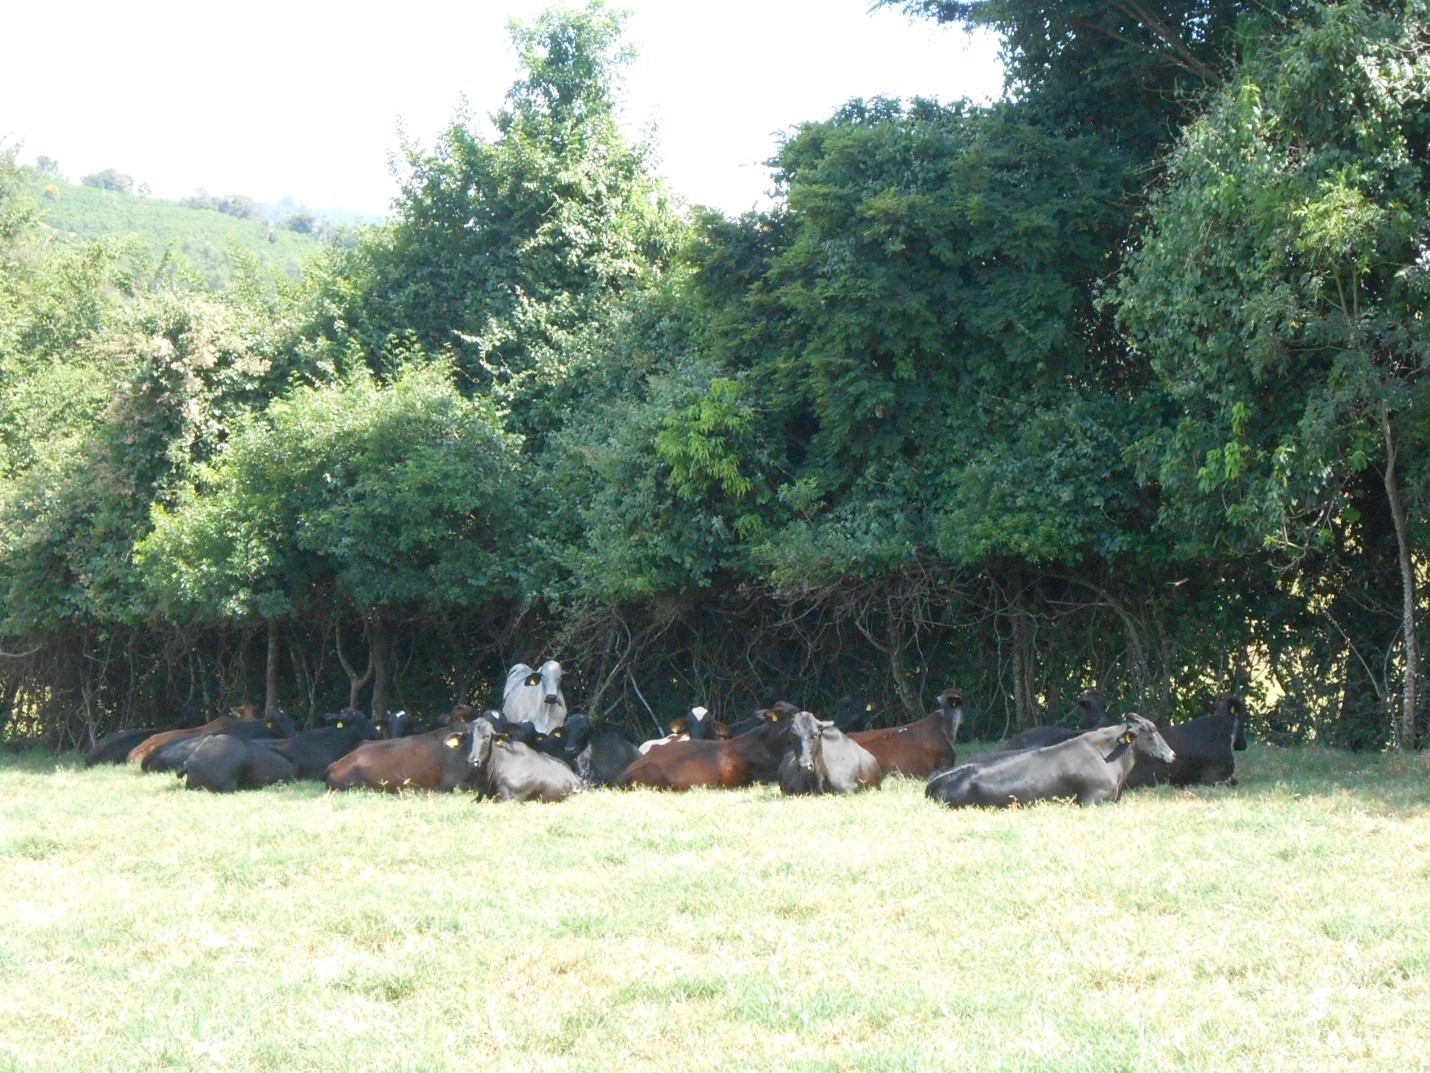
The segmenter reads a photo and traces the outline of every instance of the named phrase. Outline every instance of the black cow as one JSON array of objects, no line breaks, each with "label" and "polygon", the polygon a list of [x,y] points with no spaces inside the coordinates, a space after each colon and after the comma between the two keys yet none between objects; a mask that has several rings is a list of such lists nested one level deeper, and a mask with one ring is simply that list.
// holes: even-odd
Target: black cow
[{"label": "black cow", "polygon": [[115,731],[99,739],[84,755],[84,762],[87,767],[103,764],[122,764],[126,762],[129,752],[152,736],[183,727],[171,726],[163,727],[133,728]]},{"label": "black cow", "polygon": [[478,720],[460,735],[471,740],[467,755],[468,783],[476,789],[479,797],[492,797],[504,801],[558,801],[581,789],[581,780],[563,761],[538,752],[526,744],[505,739],[488,721]]},{"label": "black cow", "polygon": [[831,721],[819,721],[811,712],[796,713],[792,721],[789,742],[779,768],[779,780],[782,792],[789,795],[806,794],[816,795],[828,793],[843,794],[882,786],[882,769],[874,756],[850,739]]},{"label": "black cow", "polygon": [[840,698],[836,703],[831,716],[831,721],[842,732],[847,734],[869,729],[876,713],[876,705],[866,698],[851,694]]},{"label": "black cow", "polygon": [[1078,700],[1080,715],[1079,725],[1076,729],[1058,726],[1033,727],[1019,732],[1000,745],[999,752],[1010,752],[1043,747],[1071,739],[1082,733],[1109,725],[1106,717],[1107,703],[1105,696],[1101,691],[1094,688],[1085,691]]},{"label": "black cow", "polygon": [[258,788],[293,779],[298,773],[293,763],[262,741],[252,741],[229,734],[212,734],[197,740],[191,753],[180,770],[188,789],[224,793]]},{"label": "black cow", "polygon": [[[290,738],[296,734],[296,729],[290,718],[280,709],[261,719],[233,719],[219,730],[178,738],[145,754],[139,764],[144,772],[171,772],[178,773],[201,741],[216,734],[222,734],[250,741],[263,739]],[[130,752],[131,759],[138,749]]]},{"label": "black cow", "polygon": [[374,721],[379,737],[385,739],[393,739],[405,737],[415,732],[416,728],[413,718],[405,711],[389,712],[382,718]]},{"label": "black cow", "polygon": [[569,715],[563,728],[566,732],[564,759],[586,786],[614,786],[626,768],[640,756],[638,747],[613,730],[593,728],[589,715],[580,712]]},{"label": "black cow", "polygon": [[361,742],[375,740],[380,736],[377,728],[366,715],[352,708],[339,713],[330,725],[301,733],[292,738],[274,743],[271,748],[292,762],[300,779],[322,781],[332,764],[355,749]]},{"label": "black cow", "polygon": [[1244,735],[1245,707],[1241,697],[1231,692],[1223,692],[1216,696],[1213,713],[1186,722],[1161,728],[1161,734],[1176,755],[1172,762],[1144,761],[1128,776],[1127,787],[1139,787],[1168,783],[1180,787],[1199,784],[1234,783],[1235,752],[1247,748]]},{"label": "black cow", "polygon": [[1131,713],[1122,724],[1083,733],[1074,738],[1043,748],[1009,753],[988,764],[964,764],[934,778],[926,788],[926,796],[951,807],[983,806],[1002,807],[1055,798],[1075,798],[1081,805],[1117,800],[1130,773],[1143,757],[1170,762],[1176,757],[1150,720]]}]

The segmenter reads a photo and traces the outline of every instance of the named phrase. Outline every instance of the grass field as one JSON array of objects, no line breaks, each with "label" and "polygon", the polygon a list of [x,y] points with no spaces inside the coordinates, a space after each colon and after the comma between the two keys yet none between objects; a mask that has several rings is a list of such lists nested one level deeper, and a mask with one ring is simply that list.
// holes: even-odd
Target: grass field
[{"label": "grass field", "polygon": [[1057,804],[1010,812],[949,812],[924,800],[922,783],[891,779],[883,791],[849,799],[784,799],[771,787],[735,792],[591,792],[551,806],[477,804],[468,796],[329,795],[313,784],[222,797],[184,791],[173,778],[31,754],[0,759],[0,1070],[672,1070],[1206,1070],[1413,1070],[1430,1065],[1430,760],[1253,746],[1241,759],[1239,787],[1145,791],[1093,810]]}]

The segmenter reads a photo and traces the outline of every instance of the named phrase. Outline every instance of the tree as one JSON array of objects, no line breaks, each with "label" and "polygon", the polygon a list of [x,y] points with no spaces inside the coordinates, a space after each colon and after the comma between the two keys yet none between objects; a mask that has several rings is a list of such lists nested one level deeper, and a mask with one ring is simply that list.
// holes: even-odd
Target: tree
[{"label": "tree", "polygon": [[272,403],[262,415],[237,425],[223,454],[173,501],[155,510],[153,533],[139,544],[137,559],[159,610],[180,622],[192,617],[273,623],[296,613],[316,615],[325,592],[357,612],[373,648],[375,711],[385,710],[392,667],[384,645],[388,623],[399,608],[492,609],[518,593],[519,523],[509,505],[515,502],[517,442],[504,432],[490,402],[464,400],[453,388],[449,368],[413,363],[385,387],[362,371],[343,384],[304,388]]},{"label": "tree", "polygon": [[[1415,745],[1419,669],[1417,545],[1422,540],[1408,496],[1418,496],[1429,473],[1424,468],[1427,341],[1421,313],[1430,295],[1430,168],[1423,151],[1430,128],[1430,9],[1416,1],[1386,5],[1353,2],[1315,7],[1303,24],[1253,57],[1182,137],[1169,163],[1168,183],[1151,204],[1146,234],[1117,291],[1120,320],[1154,367],[1178,408],[1172,426],[1154,442],[1158,478],[1167,490],[1167,516],[1215,541],[1241,533],[1293,562],[1312,564],[1330,554],[1361,560],[1361,573],[1376,576],[1372,558],[1383,535],[1391,545],[1399,592],[1400,704],[1388,737],[1401,750]],[[1353,662],[1375,659],[1363,635],[1350,637]]]},{"label": "tree", "polygon": [[81,184],[120,193],[130,193],[134,188],[134,177],[119,172],[111,167],[100,172],[90,174],[82,177]]},{"label": "tree", "polygon": [[668,262],[680,230],[661,185],[647,173],[647,147],[627,144],[619,129],[615,77],[629,53],[618,42],[623,16],[594,1],[585,8],[543,14],[529,26],[514,22],[510,28],[525,70],[493,118],[498,137],[488,142],[460,115],[430,153],[408,146],[406,175],[393,223],[373,236],[352,259],[361,283],[341,299],[348,310],[330,343],[339,351],[355,344],[371,357],[408,347],[452,355],[460,376],[472,391],[498,390],[510,399],[514,419],[538,447],[541,432],[560,415],[528,416],[528,411],[566,379],[570,338],[601,318],[603,304],[652,281]]}]

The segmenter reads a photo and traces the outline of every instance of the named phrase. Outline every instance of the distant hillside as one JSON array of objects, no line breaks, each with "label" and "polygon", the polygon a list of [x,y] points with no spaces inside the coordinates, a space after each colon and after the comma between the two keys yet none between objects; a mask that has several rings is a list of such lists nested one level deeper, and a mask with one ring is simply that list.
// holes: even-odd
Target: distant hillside
[{"label": "distant hillside", "polygon": [[219,211],[189,207],[179,203],[88,186],[70,184],[54,174],[33,173],[33,192],[46,224],[59,233],[86,241],[110,235],[136,235],[149,255],[158,258],[168,251],[185,259],[210,286],[219,288],[227,284],[233,276],[233,249],[242,250],[295,279],[301,276],[303,263],[325,246],[318,234],[301,233],[265,219],[242,219]]}]

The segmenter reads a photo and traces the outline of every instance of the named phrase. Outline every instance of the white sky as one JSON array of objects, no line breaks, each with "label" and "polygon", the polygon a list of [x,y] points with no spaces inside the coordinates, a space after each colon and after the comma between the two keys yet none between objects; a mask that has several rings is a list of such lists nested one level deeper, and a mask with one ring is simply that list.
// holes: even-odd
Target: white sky
[{"label": "white sky", "polygon": [[[289,196],[310,207],[385,214],[397,187],[388,167],[399,127],[429,148],[464,98],[477,118],[495,112],[517,72],[506,24],[563,4],[542,0],[409,0],[401,5],[351,5],[309,0],[252,0],[236,5],[187,0],[73,0],[63,5],[21,3],[5,14],[7,45],[0,61],[0,144],[19,144],[22,163],[49,155],[70,182],[110,166],[150,186],[157,197],[245,194],[266,202]],[[778,135],[799,122],[824,119],[850,97],[875,95],[989,99],[1002,89],[995,43],[890,10],[868,13],[869,0],[628,0],[610,5],[631,10],[623,38],[640,53],[625,75],[626,121],[636,129],[653,127],[661,170],[684,199],[736,214],[763,202],[770,183],[764,161],[774,154]]]}]

